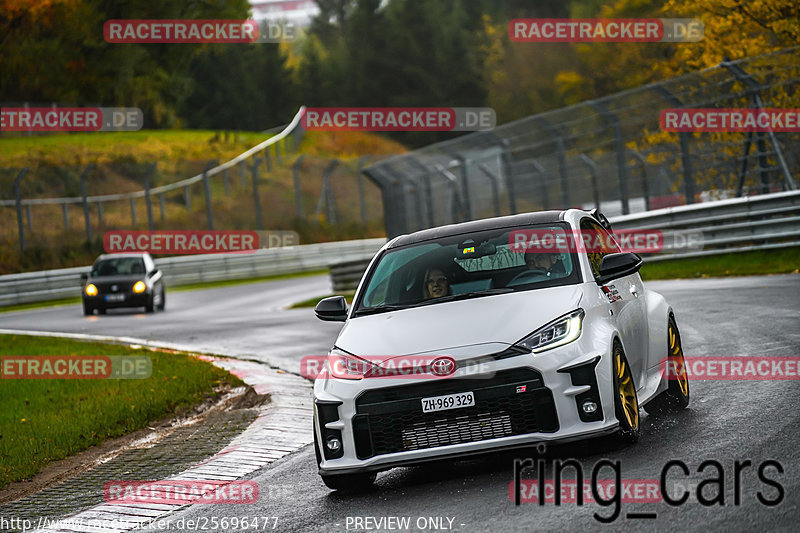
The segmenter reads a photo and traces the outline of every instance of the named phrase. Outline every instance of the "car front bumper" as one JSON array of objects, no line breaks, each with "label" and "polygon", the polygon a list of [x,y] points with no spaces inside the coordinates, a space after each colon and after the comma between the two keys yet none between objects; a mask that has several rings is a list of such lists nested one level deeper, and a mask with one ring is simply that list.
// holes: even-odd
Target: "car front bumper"
[{"label": "car front bumper", "polygon": [[[141,307],[145,306],[149,303],[150,297],[150,291],[148,290],[142,293],[122,292],[104,294],[100,294],[94,297],[90,297],[84,294],[83,299],[84,303],[94,308],[102,308],[107,309],[112,308]],[[116,298],[111,301],[107,300],[105,296],[111,296]],[[123,299],[118,301],[119,295],[122,295]]]},{"label": "car front bumper", "polygon": [[[314,420],[322,458],[320,474],[333,474],[378,471],[398,466],[530,445],[542,442],[578,440],[614,432],[619,425],[614,413],[613,382],[610,348],[583,336],[574,342],[536,355],[528,354],[509,356],[505,349],[486,355],[484,346],[475,347],[472,353],[459,354],[458,360],[480,360],[480,365],[469,368],[461,368],[450,378],[369,378],[358,380],[322,378],[315,382]],[[467,391],[474,392],[476,406],[429,413],[422,413],[421,399]],[[326,448],[326,441],[332,437],[339,438],[342,445],[335,453]],[[593,413],[585,413],[582,405],[588,401],[597,405]]]}]

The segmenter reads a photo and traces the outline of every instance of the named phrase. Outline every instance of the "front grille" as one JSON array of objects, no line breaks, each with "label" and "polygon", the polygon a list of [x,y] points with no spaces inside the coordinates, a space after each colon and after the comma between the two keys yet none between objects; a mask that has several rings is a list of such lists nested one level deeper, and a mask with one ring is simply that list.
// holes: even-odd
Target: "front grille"
[{"label": "front grille", "polygon": [[[543,386],[540,374],[532,369],[516,369],[497,373],[492,379],[455,379],[368,391],[357,399],[357,414],[353,422],[358,457],[362,459],[377,455],[479,441],[537,432],[554,432],[559,428],[551,391]],[[431,413],[422,413],[421,398],[472,390],[475,397],[476,406]],[[526,392],[518,392],[524,386]]]},{"label": "front grille", "polygon": [[[99,293],[103,294],[124,293],[131,292],[134,282],[93,282],[98,289]],[[115,291],[111,288],[116,285],[117,289]]]}]

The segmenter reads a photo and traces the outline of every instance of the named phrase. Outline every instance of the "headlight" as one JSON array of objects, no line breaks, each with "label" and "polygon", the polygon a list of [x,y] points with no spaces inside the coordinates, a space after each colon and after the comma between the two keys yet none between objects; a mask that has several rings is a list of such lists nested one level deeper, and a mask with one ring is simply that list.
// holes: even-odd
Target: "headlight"
[{"label": "headlight", "polygon": [[146,286],[144,282],[142,281],[138,281],[134,284],[133,288],[133,292],[136,293],[141,293],[145,291],[146,290]]},{"label": "headlight", "polygon": [[362,379],[367,372],[376,365],[366,360],[350,354],[335,348],[328,354],[326,369],[331,377],[342,379],[358,380]]},{"label": "headlight", "polygon": [[534,353],[539,353],[560,346],[567,344],[575,340],[580,336],[582,328],[582,321],[585,315],[583,309],[578,309],[561,317],[560,317],[535,331],[530,335],[515,344],[515,346],[521,347]]},{"label": "headlight", "polygon": [[90,283],[85,288],[85,294],[92,297],[97,295],[98,294],[98,290],[96,286],[95,285]]}]

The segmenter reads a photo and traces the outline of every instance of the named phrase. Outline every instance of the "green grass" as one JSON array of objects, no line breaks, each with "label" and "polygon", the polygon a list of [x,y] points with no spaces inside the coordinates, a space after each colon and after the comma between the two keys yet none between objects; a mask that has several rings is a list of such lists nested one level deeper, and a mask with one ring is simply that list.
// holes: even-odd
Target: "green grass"
[{"label": "green grass", "polygon": [[0,313],[4,312],[8,312],[28,310],[65,305],[77,304],[81,303],[81,297],[73,297],[75,298],[70,298],[46,301],[21,304],[17,304],[0,308]]},{"label": "green grass", "polygon": [[713,277],[741,276],[786,273],[797,273],[800,266],[800,247],[765,251],[755,251],[725,254],[716,256],[671,260],[652,263],[645,263],[640,272],[644,280],[677,279]]},{"label": "green grass", "polygon": [[237,386],[243,384],[239,379],[212,365],[184,354],[130,348],[125,346],[82,342],[44,337],[1,335],[0,340],[0,355],[134,355],[151,357],[153,375],[147,379],[69,379],[63,380],[41,379],[3,379],[0,394],[0,488],[11,482],[30,478],[48,464],[77,453],[111,438],[121,436],[146,427],[149,423],[182,411],[218,394],[214,389],[225,383]]},{"label": "green grass", "polygon": [[218,149],[221,154],[230,155],[270,138],[273,134],[263,134],[256,132],[241,132],[230,134],[226,145],[223,133],[209,130],[142,130],[131,132],[101,132],[5,137],[0,140],[0,159],[21,166],[29,163],[33,154],[37,155],[40,163],[59,164],[74,164],[76,159],[86,164],[95,158],[106,159],[114,159],[124,156],[133,157],[137,159],[154,159],[165,156],[188,158],[202,157],[209,152],[209,146],[213,146],[215,153]]},{"label": "green grass", "polygon": [[333,294],[311,298],[300,302],[297,302],[288,308],[312,308],[316,306],[319,301],[325,298],[332,296],[338,296],[340,295],[345,297],[348,304],[351,304],[354,296],[355,292],[345,292],[337,295]]}]

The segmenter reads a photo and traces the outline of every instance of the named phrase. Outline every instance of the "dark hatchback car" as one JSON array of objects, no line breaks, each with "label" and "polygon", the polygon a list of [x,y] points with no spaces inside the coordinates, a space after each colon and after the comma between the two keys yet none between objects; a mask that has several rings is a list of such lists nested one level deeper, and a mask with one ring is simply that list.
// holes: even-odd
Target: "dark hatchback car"
[{"label": "dark hatchback car", "polygon": [[84,281],[82,292],[84,315],[92,315],[96,309],[100,314],[104,314],[108,308],[135,307],[144,307],[147,312],[165,309],[165,288],[162,274],[156,267],[150,255],[146,254],[109,254],[98,257],[89,274],[81,274]]}]

